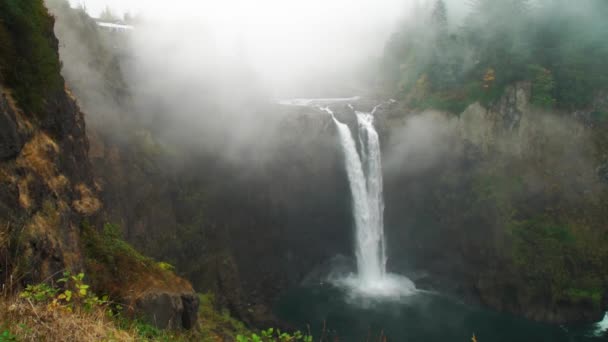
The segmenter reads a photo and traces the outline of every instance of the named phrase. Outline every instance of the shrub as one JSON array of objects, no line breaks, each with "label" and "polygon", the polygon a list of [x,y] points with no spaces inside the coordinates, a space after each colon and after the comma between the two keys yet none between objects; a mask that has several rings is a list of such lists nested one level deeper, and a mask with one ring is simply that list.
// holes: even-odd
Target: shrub
[{"label": "shrub", "polygon": [[0,342],[17,342],[17,336],[13,335],[10,331],[6,330],[0,334]]},{"label": "shrub", "polygon": [[73,275],[69,272],[64,272],[62,278],[56,282],[63,285],[62,289],[57,288],[44,283],[32,285],[27,285],[26,289],[19,295],[20,298],[32,301],[38,303],[44,303],[49,304],[49,307],[56,308],[60,308],[71,311],[78,307],[90,311],[94,308],[107,304],[109,299],[105,296],[101,299],[89,291],[90,286],[84,283],[84,273]]},{"label": "shrub", "polygon": [[553,75],[551,71],[538,65],[534,65],[530,67],[533,76],[532,77],[533,81],[532,86],[532,95],[531,102],[536,105],[545,108],[550,108],[556,105],[556,101],[553,94],[554,93],[555,83]]},{"label": "shrub", "polygon": [[254,333],[249,336],[239,335],[237,337],[237,342],[294,342],[298,341],[305,342],[312,342],[313,340],[312,336],[308,335],[305,335],[299,331],[297,331],[292,334],[281,332],[282,331],[271,328],[260,332],[260,335]]}]

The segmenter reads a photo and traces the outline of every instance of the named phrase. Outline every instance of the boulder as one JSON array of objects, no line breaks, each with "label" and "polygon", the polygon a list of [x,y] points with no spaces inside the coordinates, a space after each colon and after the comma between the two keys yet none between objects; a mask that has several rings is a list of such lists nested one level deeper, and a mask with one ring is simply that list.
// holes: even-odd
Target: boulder
[{"label": "boulder", "polygon": [[136,300],[135,305],[136,312],[138,312],[146,322],[160,329],[190,329],[194,327],[196,323],[198,314],[199,300],[195,293],[176,293],[149,291]]}]

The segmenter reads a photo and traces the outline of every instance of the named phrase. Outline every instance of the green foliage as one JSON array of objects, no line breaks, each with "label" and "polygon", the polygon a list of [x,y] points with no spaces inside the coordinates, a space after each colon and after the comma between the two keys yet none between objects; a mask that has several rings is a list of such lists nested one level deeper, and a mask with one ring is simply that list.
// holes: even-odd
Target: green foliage
[{"label": "green foliage", "polygon": [[199,305],[199,315],[201,336],[203,340],[212,339],[212,336],[216,336],[218,335],[234,338],[238,335],[248,336],[252,333],[245,327],[243,323],[230,316],[229,312],[225,310],[221,312],[217,310],[217,306],[214,295],[209,293],[199,295],[200,304]]},{"label": "green foliage", "polygon": [[165,331],[164,331],[144,322],[138,320],[134,320],[133,324],[138,336],[150,340],[158,340],[165,335]]},{"label": "green foliage", "polygon": [[16,342],[18,341],[17,336],[13,335],[9,330],[4,330],[0,335],[0,342]]},{"label": "green foliage", "polygon": [[86,268],[91,277],[91,283],[95,285],[97,289],[102,289],[109,292],[110,294],[119,296],[124,285],[136,283],[140,280],[142,276],[153,274],[160,280],[164,279],[165,275],[169,276],[168,271],[161,269],[153,259],[144,256],[136,250],[128,243],[122,239],[122,233],[119,225],[109,224],[105,224],[103,230],[100,232],[84,223],[83,228],[83,233],[82,235],[84,244]]},{"label": "green foliage", "polygon": [[13,88],[16,97],[20,105],[24,110],[34,112],[39,114],[48,96],[63,87],[63,81],[60,75],[61,67],[57,50],[57,42],[54,37],[53,28],[54,22],[44,5],[42,0],[2,0],[0,4],[0,77],[9,87]]},{"label": "green foliage", "polygon": [[165,270],[170,271],[174,271],[175,269],[176,268],[172,265],[166,262],[158,262],[157,264],[159,268]]},{"label": "green foliage", "polygon": [[[415,14],[387,43],[382,71],[389,91],[397,92],[396,96],[411,100],[412,85],[423,75],[428,75],[430,93],[423,99],[415,97],[410,105],[414,107],[438,105],[440,109],[459,110],[474,101],[481,101],[489,104],[499,98],[506,86],[518,81],[529,81],[533,83],[533,103],[544,108],[556,107],[568,109],[585,107],[589,105],[597,91],[608,88],[608,74],[601,72],[608,57],[608,40],[605,35],[608,30],[608,24],[601,13],[606,13],[605,3],[589,0],[581,0],[585,3],[576,14],[557,1],[540,1],[539,6],[531,6],[527,0],[475,0],[471,2],[471,13],[462,26],[448,33],[445,29],[444,14],[446,10],[440,1],[429,11]],[[464,86],[484,80],[482,91],[459,98],[460,102],[444,101],[455,96],[445,94],[460,94]],[[485,72],[492,70],[496,73],[491,85],[485,84]],[[579,21],[582,16],[588,19],[583,22]]]},{"label": "green foliage", "polygon": [[25,290],[20,293],[20,298],[39,303],[48,303],[55,307],[61,307],[70,311],[77,307],[82,308],[88,311],[100,306],[106,305],[109,302],[107,296],[100,298],[89,291],[90,286],[84,283],[84,273],[73,275],[69,272],[64,272],[62,277],[56,281],[62,288],[53,287],[45,283],[36,284],[27,286]]},{"label": "green foliage", "polygon": [[535,65],[530,67],[532,74],[533,72],[532,95],[531,102],[539,107],[550,108],[552,107],[557,103],[554,97],[555,81],[551,71],[538,65]]},{"label": "green foliage", "polygon": [[103,232],[99,233],[87,225],[84,228],[84,240],[88,258],[111,266],[111,268],[117,269],[121,262],[128,263],[131,261],[144,266],[156,266],[153,260],[144,256],[136,250],[122,238],[122,231],[120,226],[114,224],[106,223],[103,228]]},{"label": "green foliage", "polygon": [[[603,244],[597,240],[595,244],[590,242],[597,239],[585,231],[575,232],[574,228],[563,224],[558,220],[544,215],[533,219],[515,222],[511,226],[511,231],[513,235],[513,256],[517,271],[526,282],[530,292],[539,295],[549,296],[554,302],[579,302],[584,301],[598,307],[601,301],[603,280],[601,276],[604,262],[596,243]],[[591,249],[596,252],[590,253]]]},{"label": "green foliage", "polygon": [[586,289],[570,288],[565,290],[565,295],[573,302],[588,301],[594,304],[598,309],[601,305],[602,294],[602,290],[598,288],[589,290]]},{"label": "green foliage", "polygon": [[50,300],[55,297],[55,296],[59,290],[50,286],[50,285],[43,283],[32,285],[27,285],[25,290],[20,293],[20,297],[27,300],[31,300],[35,302],[46,302]]},{"label": "green foliage", "polygon": [[89,311],[96,307],[104,305],[108,303],[108,297],[106,296],[99,298],[89,290],[90,286],[84,283],[84,273],[80,273],[76,275],[73,275],[69,272],[64,272],[63,278],[59,279],[57,283],[64,284],[64,291],[57,296],[57,301],[62,301],[71,306],[78,305]]},{"label": "green foliage", "polygon": [[591,118],[596,121],[601,122],[607,122],[608,120],[608,112],[606,111],[595,111],[591,113]]},{"label": "green foliage", "polygon": [[291,334],[270,328],[269,329],[261,331],[259,335],[254,333],[248,336],[240,335],[237,336],[237,342],[293,342],[297,341],[306,342],[312,342],[313,340],[312,336],[303,334],[299,330]]}]

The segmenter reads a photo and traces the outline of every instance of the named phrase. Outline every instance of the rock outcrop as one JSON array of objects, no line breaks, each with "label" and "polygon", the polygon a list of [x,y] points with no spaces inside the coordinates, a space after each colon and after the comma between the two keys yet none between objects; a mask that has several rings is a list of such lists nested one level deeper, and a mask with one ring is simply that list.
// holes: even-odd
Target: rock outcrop
[{"label": "rock outcrop", "polygon": [[142,313],[144,319],[160,329],[191,329],[195,327],[197,322],[199,301],[198,297],[191,292],[183,293],[174,293],[150,291],[141,295],[136,301],[135,306],[138,312]]},{"label": "rock outcrop", "polygon": [[[523,82],[507,87],[503,96],[492,105],[486,107],[474,102],[459,116],[438,112],[413,113],[400,121],[392,120],[386,132],[385,159],[386,224],[389,247],[389,267],[401,272],[428,271],[432,277],[417,279],[419,285],[451,292],[498,310],[518,314],[535,320],[556,323],[599,320],[602,316],[604,289],[602,263],[606,260],[601,241],[605,227],[603,216],[607,185],[601,185],[603,141],[599,132],[578,116],[560,112],[549,112],[530,105],[530,84]],[[597,252],[598,259],[588,256],[591,249]]]}]

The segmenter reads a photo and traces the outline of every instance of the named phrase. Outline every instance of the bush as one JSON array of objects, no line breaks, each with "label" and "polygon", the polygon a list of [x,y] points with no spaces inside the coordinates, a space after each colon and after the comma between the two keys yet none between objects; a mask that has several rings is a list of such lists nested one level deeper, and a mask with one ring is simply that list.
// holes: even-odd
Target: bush
[{"label": "bush", "polygon": [[13,335],[10,331],[6,330],[0,334],[0,342],[17,342],[17,336]]},{"label": "bush", "polygon": [[532,86],[532,95],[531,102],[536,105],[545,108],[552,108],[556,103],[554,96],[555,83],[553,75],[551,71],[538,65],[534,65],[530,67],[533,81]]},{"label": "bush", "polygon": [[299,331],[297,331],[292,334],[286,333],[279,330],[275,330],[271,328],[260,332],[260,335],[254,333],[249,336],[239,335],[237,337],[237,342],[294,342],[298,341],[305,342],[312,342],[313,340],[312,336],[303,334]]}]

